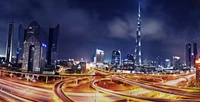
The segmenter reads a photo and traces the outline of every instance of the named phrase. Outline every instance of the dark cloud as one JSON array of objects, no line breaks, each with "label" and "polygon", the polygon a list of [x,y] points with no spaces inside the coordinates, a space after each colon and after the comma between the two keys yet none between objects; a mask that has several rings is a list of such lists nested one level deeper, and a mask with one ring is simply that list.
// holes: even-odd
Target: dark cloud
[{"label": "dark cloud", "polygon": [[[61,30],[59,40],[59,58],[72,58],[79,59],[82,57],[91,60],[96,48],[104,49],[106,53],[106,59],[110,59],[111,51],[121,49],[124,57],[128,51],[129,52],[133,53],[135,45],[135,37],[137,25],[137,15],[138,1],[134,0],[64,0],[0,0],[0,36],[4,39],[0,39],[0,45],[1,49],[0,54],[4,54],[8,30],[9,20],[13,19],[15,22],[15,37],[17,34],[17,24],[22,23],[25,27],[33,20],[37,20],[40,25],[48,32],[48,27],[55,27],[58,23],[61,24]],[[199,35],[200,25],[199,21],[200,15],[199,5],[196,0],[141,0],[142,14],[142,39],[143,57],[151,59],[155,59],[158,56],[163,56],[164,58],[168,58],[174,55],[178,55],[184,58],[185,48],[185,44],[192,41],[193,38],[199,39]]]}]

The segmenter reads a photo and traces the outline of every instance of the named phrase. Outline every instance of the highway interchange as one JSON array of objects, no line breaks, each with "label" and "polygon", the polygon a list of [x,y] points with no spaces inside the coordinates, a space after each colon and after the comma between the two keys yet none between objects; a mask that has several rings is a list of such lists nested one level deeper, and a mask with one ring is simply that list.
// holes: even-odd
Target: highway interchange
[{"label": "highway interchange", "polygon": [[9,77],[10,72],[2,72],[0,80],[0,101],[17,102],[68,102],[102,102],[106,100],[106,102],[146,102],[153,101],[166,102],[170,101],[179,102],[200,102],[200,89],[193,87],[194,83],[195,75],[194,73],[176,74],[128,74],[117,72],[111,72],[100,69],[93,68],[89,72],[82,75],[79,74],[70,76],[70,75],[60,77],[55,75],[55,80],[49,81],[49,83],[46,83],[39,80],[35,82],[30,82],[32,81],[26,79],[20,80],[16,73],[15,77]]}]

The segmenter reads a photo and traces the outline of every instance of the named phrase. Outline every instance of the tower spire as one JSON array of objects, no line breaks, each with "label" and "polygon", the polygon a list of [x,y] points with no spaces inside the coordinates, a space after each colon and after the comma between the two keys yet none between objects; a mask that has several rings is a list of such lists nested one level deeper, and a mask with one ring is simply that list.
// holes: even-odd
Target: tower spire
[{"label": "tower spire", "polygon": [[141,8],[140,3],[139,1],[138,12],[138,21],[137,25],[136,40],[135,53],[134,57],[135,61],[136,64],[140,66],[142,64],[141,59]]},{"label": "tower spire", "polygon": [[139,1],[138,11],[139,15],[141,12],[141,6]]}]

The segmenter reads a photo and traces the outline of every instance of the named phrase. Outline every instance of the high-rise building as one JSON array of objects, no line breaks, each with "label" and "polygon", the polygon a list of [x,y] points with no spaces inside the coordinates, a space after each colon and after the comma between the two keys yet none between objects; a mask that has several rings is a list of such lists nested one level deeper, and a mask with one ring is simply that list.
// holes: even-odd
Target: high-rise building
[{"label": "high-rise building", "polygon": [[165,63],[164,68],[170,68],[171,67],[171,63],[170,59],[165,59]]},{"label": "high-rise building", "polygon": [[193,42],[193,64],[195,67],[195,61],[198,57],[197,44],[198,43]]},{"label": "high-rise building", "polygon": [[138,21],[137,25],[136,40],[135,53],[134,57],[135,61],[136,64],[140,66],[142,64],[141,59],[141,15],[140,4],[139,2],[138,15]]},{"label": "high-rise building", "polygon": [[134,64],[135,66],[134,62],[134,58],[133,54],[128,53],[127,56],[127,58],[123,60],[123,69],[132,70],[134,70],[135,69]]},{"label": "high-rise building", "polygon": [[48,65],[56,65],[57,54],[58,46],[58,40],[60,25],[59,24],[54,28],[50,28],[49,31],[49,41],[48,52],[47,61]]},{"label": "high-rise building", "polygon": [[173,66],[175,69],[181,66],[180,57],[178,56],[173,56]]},{"label": "high-rise building", "polygon": [[114,65],[120,65],[121,63],[121,52],[119,51],[113,51],[112,54],[111,64]]},{"label": "high-rise building", "polygon": [[133,54],[129,53],[127,55],[127,59],[130,60],[134,60],[134,58]]},{"label": "high-rise building", "polygon": [[19,24],[18,34],[17,45],[16,58],[16,62],[17,64],[20,60],[20,63],[22,61],[23,49],[23,43],[25,38],[24,37],[24,29],[22,25],[23,24]]},{"label": "high-rise building", "polygon": [[158,67],[159,66],[163,66],[163,62],[161,57],[159,56],[157,56],[156,61],[156,66]]},{"label": "high-rise building", "polygon": [[189,43],[187,44],[186,45],[186,67],[191,68],[191,60],[192,62],[191,57],[191,44]]},{"label": "high-rise building", "polygon": [[96,56],[96,62],[94,63],[99,64],[103,64],[104,62],[104,51],[102,50],[96,49],[96,53],[95,58]]},{"label": "high-rise building", "polygon": [[47,49],[48,41],[48,36],[44,30],[36,21],[32,21],[28,27],[27,26],[26,37],[24,43],[23,60],[22,71],[25,72],[42,73],[43,70],[45,66],[46,62]]},{"label": "high-rise building", "polygon": [[12,54],[13,48],[12,49],[13,45],[12,43],[13,43],[14,29],[14,22],[15,21],[11,20],[9,25],[8,38],[7,42],[6,55],[6,63],[12,62],[11,61]]}]

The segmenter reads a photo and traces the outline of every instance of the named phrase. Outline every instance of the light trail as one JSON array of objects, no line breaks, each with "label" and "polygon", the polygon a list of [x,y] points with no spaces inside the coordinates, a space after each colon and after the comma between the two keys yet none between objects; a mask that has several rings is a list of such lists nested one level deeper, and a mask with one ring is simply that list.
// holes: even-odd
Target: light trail
[{"label": "light trail", "polygon": [[[97,83],[99,81],[108,80],[112,80],[110,79],[107,78],[103,79],[97,80],[92,83],[92,87],[95,88],[95,89],[105,93],[111,94],[116,96],[123,97],[126,99],[130,99],[135,100],[136,99],[150,101],[154,101],[165,102],[169,102],[169,101],[169,99],[157,98],[144,97],[136,96],[131,95],[115,91],[107,89],[97,86],[96,82]],[[189,99],[184,99],[180,100],[170,100],[170,101],[177,102],[181,102],[179,101],[184,102],[199,102],[199,100]]]},{"label": "light trail", "polygon": [[164,92],[166,93],[179,95],[184,96],[193,97],[200,98],[200,94],[198,93],[192,93],[194,94],[184,92],[180,90],[177,91],[176,89],[176,91],[171,89],[170,91],[170,89],[166,89],[161,86],[156,85],[158,86],[156,86],[148,85],[136,82],[121,78],[114,76],[111,78],[125,83],[132,85],[135,85],[145,88],[152,90],[154,90]]},{"label": "light trail", "polygon": [[68,80],[61,81],[57,83],[54,85],[54,89],[53,89],[55,94],[63,101],[66,102],[74,102],[73,98],[72,100],[67,94],[66,96],[62,90],[62,85],[65,83],[71,82],[75,80],[86,79],[88,78],[86,77],[83,78],[75,78]]}]

